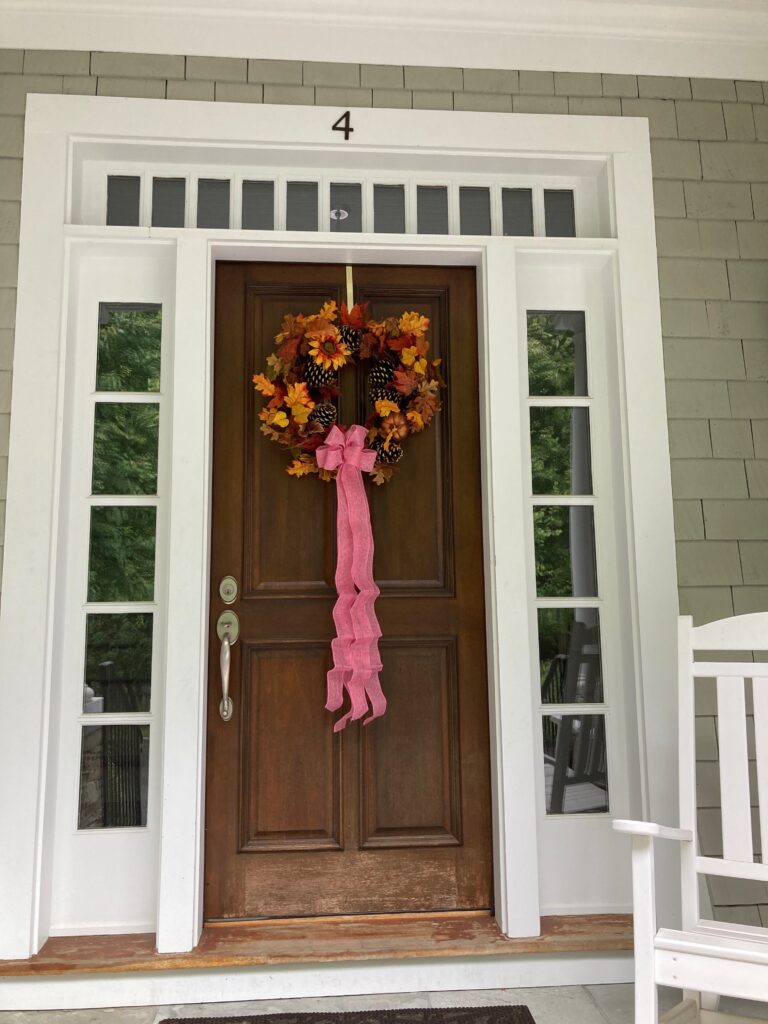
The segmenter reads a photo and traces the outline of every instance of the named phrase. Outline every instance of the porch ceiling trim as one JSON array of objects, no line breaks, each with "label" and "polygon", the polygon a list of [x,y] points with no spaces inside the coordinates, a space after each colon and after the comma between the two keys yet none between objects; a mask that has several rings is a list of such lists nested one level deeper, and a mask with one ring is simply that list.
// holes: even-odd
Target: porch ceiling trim
[{"label": "porch ceiling trim", "polygon": [[367,0],[339,0],[328,6],[309,0],[287,0],[277,8],[268,0],[229,0],[217,6],[206,0],[164,0],[134,4],[125,0],[0,0],[4,47],[115,51],[413,65],[616,73],[767,80],[768,76],[768,11],[761,0],[537,0],[485,0],[469,5],[456,0],[420,0],[419,5],[400,0],[383,5]]}]

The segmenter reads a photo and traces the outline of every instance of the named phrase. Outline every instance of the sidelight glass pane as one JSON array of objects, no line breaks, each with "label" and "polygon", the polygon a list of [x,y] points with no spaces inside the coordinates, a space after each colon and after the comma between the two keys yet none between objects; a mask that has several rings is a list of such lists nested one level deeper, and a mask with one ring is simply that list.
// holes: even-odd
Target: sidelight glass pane
[{"label": "sidelight glass pane", "polygon": [[318,231],[318,182],[287,182],[287,205],[286,230]]},{"label": "sidelight glass pane", "polygon": [[147,826],[148,775],[150,732],[148,725],[84,725],[82,732],[78,829],[85,829]]},{"label": "sidelight glass pane", "polygon": [[155,494],[157,490],[159,407],[157,403],[97,403],[95,408],[92,494]]},{"label": "sidelight glass pane", "polygon": [[88,601],[152,601],[154,594],[156,508],[149,507],[96,506],[91,508],[88,589]]},{"label": "sidelight glass pane", "polygon": [[248,230],[274,230],[274,181],[243,181],[242,192],[242,228]]},{"label": "sidelight glass pane", "polygon": [[460,234],[491,235],[491,227],[490,190],[487,188],[461,187],[459,191],[460,217]]},{"label": "sidelight glass pane", "polygon": [[140,224],[140,178],[136,176],[109,175],[107,179],[107,205],[106,224],[136,226]]},{"label": "sidelight glass pane", "polygon": [[127,614],[91,614],[87,615],[83,713],[148,712],[150,708],[153,616],[149,613],[131,613]]},{"label": "sidelight glass pane", "polygon": [[503,232],[504,236],[534,236],[532,193],[532,189],[522,189],[502,188],[502,210]]},{"label": "sidelight glass pane", "polygon": [[330,228],[332,232],[362,232],[362,197],[360,184],[350,183],[330,183]]},{"label": "sidelight glass pane", "polygon": [[157,392],[160,386],[161,343],[162,314],[159,304],[101,303],[99,307],[99,325],[96,391]]},{"label": "sidelight glass pane", "polygon": [[230,181],[226,179],[198,179],[197,211],[197,227],[202,228],[229,228],[230,222]]},{"label": "sidelight glass pane", "polygon": [[405,233],[406,228],[405,211],[405,190],[403,185],[387,185],[375,184],[373,193],[374,201],[374,231],[380,233]]},{"label": "sidelight glass pane", "polygon": [[185,227],[185,210],[186,180],[182,178],[153,178],[152,212],[152,226],[161,227]]},{"label": "sidelight glass pane", "polygon": [[423,234],[448,234],[449,229],[448,220],[448,195],[447,188],[442,186],[417,186],[417,232]]},{"label": "sidelight glass pane", "polygon": [[603,701],[603,691],[600,648],[599,613],[597,609],[581,608],[538,608],[537,613],[541,695],[541,703],[546,704],[598,703]]},{"label": "sidelight glass pane", "polygon": [[574,194],[572,190],[552,190],[544,189],[545,226],[546,235],[552,237],[575,237],[575,230]]},{"label": "sidelight glass pane", "polygon": [[529,311],[527,315],[529,392],[531,396],[587,396],[587,375],[585,321],[584,312]]},{"label": "sidelight glass pane", "polygon": [[593,511],[589,506],[550,506],[534,506],[533,513],[537,593],[540,597],[597,596],[597,587]]},{"label": "sidelight glass pane", "polygon": [[542,718],[546,807],[547,814],[605,813],[609,810],[605,717],[599,713],[582,716],[551,714]]},{"label": "sidelight glass pane", "polygon": [[530,426],[533,493],[539,495],[590,494],[592,490],[590,447],[589,409],[582,407],[535,407],[530,409]]}]

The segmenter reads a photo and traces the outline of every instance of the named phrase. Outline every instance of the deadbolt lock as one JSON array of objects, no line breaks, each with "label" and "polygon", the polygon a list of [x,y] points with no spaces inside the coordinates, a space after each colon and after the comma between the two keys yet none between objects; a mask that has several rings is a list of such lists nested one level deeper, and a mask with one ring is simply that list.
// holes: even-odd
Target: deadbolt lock
[{"label": "deadbolt lock", "polygon": [[228,605],[234,603],[238,594],[238,585],[236,580],[233,576],[227,575],[221,581],[219,587],[219,593],[223,602]]}]

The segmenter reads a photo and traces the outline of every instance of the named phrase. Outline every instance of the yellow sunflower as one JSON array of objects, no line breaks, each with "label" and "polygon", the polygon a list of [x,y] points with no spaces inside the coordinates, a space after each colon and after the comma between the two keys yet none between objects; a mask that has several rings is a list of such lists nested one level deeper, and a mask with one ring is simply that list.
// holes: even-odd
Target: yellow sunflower
[{"label": "yellow sunflower", "polygon": [[310,355],[316,363],[326,370],[335,370],[343,366],[351,354],[349,349],[338,333],[333,334],[329,333],[321,337],[313,337],[310,341]]}]

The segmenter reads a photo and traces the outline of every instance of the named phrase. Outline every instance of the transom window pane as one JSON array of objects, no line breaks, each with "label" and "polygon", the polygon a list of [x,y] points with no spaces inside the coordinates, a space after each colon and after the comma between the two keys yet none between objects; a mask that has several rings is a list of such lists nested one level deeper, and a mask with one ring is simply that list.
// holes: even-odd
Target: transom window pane
[{"label": "transom window pane", "polygon": [[448,191],[446,187],[418,186],[417,191],[417,232],[424,234],[448,234],[449,230],[448,215]]},{"label": "transom window pane", "polygon": [[287,205],[286,226],[287,230],[318,231],[318,184],[314,182],[287,182]]},{"label": "transom window pane", "polygon": [[587,368],[584,312],[539,312],[529,311],[527,315],[528,331],[528,356],[529,392],[531,396],[587,396]]},{"label": "transom window pane", "polygon": [[544,189],[545,227],[547,236],[568,237],[575,237],[575,222],[574,195],[572,190],[554,190]]},{"label": "transom window pane", "polygon": [[228,228],[230,223],[230,182],[226,179],[198,179],[197,213],[197,226],[201,228]]},{"label": "transom window pane", "polygon": [[389,185],[375,184],[373,193],[374,201],[374,231],[384,233],[405,233],[406,228],[405,205],[405,188],[401,185]]},{"label": "transom window pane", "polygon": [[274,230],[274,181],[244,181],[242,188],[242,228],[248,230]]},{"label": "transom window pane", "polygon": [[107,210],[106,221],[107,225],[114,225],[135,226],[140,224],[140,178],[136,176],[109,175],[107,181]]},{"label": "transom window pane", "polygon": [[183,227],[185,223],[185,208],[186,180],[182,178],[153,178],[152,226],[161,227]]},{"label": "transom window pane", "polygon": [[330,227],[333,232],[362,232],[362,197],[360,184],[350,183],[332,183],[330,187]]},{"label": "transom window pane", "polygon": [[459,192],[460,212],[460,226],[461,234],[484,235],[491,235],[491,216],[490,193],[489,189],[485,188],[462,187]]},{"label": "transom window pane", "polygon": [[502,210],[503,232],[504,236],[534,236],[532,189],[502,188]]},{"label": "transom window pane", "polygon": [[587,494],[592,493],[589,417],[589,409],[582,407],[532,407],[530,411],[530,426],[533,493],[538,495]]},{"label": "transom window pane", "polygon": [[597,584],[593,510],[591,506],[541,505],[533,508],[537,594],[541,597],[597,596]]},{"label": "transom window pane", "polygon": [[160,385],[161,340],[161,306],[154,304],[101,303],[99,307],[99,323],[96,390],[101,391],[146,392],[158,392]]},{"label": "transom window pane", "polygon": [[600,646],[599,613],[595,608],[538,608],[537,612],[541,697],[542,704],[602,703],[603,691]]}]

